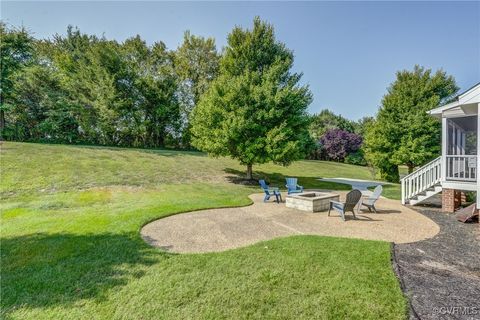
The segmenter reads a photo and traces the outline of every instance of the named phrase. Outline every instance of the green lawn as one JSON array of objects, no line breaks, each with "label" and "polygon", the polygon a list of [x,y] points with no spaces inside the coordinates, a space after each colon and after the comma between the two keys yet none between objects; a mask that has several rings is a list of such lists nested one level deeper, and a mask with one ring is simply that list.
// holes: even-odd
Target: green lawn
[{"label": "green lawn", "polygon": [[[401,200],[401,185],[399,184],[385,184],[384,186],[383,184],[383,189],[382,196],[386,197],[387,198],[398,200]],[[374,187],[369,187],[368,189],[373,191],[376,188]]]},{"label": "green lawn", "polygon": [[[99,319],[272,318],[405,319],[406,303],[391,268],[389,244],[384,242],[309,236],[282,238],[222,253],[181,255],[164,253],[147,245],[139,236],[141,226],[154,219],[181,212],[214,207],[247,205],[250,201],[246,196],[259,188],[235,183],[242,167],[230,159],[211,159],[200,153],[13,143],[4,143],[1,150],[1,317],[8,319]],[[349,186],[316,181],[316,177],[332,177],[371,178],[368,169],[342,164],[314,161],[300,161],[287,168],[271,165],[254,167],[258,175],[282,185],[284,175],[295,175],[306,187],[345,189]]]}]

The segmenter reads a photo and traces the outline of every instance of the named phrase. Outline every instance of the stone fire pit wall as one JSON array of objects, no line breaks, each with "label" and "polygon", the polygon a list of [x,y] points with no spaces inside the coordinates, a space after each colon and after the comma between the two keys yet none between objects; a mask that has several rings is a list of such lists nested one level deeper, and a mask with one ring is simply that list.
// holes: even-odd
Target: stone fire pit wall
[{"label": "stone fire pit wall", "polygon": [[286,198],[286,207],[293,208],[304,211],[311,212],[327,211],[329,208],[330,200],[339,201],[339,195],[334,193],[312,192],[306,192],[302,193],[289,195]]}]

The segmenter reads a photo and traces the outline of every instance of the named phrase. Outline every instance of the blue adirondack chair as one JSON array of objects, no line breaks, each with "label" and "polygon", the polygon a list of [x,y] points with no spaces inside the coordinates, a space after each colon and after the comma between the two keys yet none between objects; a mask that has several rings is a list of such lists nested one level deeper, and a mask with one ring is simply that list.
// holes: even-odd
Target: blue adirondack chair
[{"label": "blue adirondack chair", "polygon": [[297,183],[297,178],[286,178],[286,185],[288,192],[288,194],[297,193],[302,193],[304,189],[303,186],[299,186]]},{"label": "blue adirondack chair", "polygon": [[267,202],[270,198],[271,196],[275,196],[277,204],[278,202],[279,204],[282,200],[281,194],[279,190],[279,189],[274,187],[270,188],[263,178],[262,180],[259,180],[260,185],[264,191],[265,193],[264,202]]}]

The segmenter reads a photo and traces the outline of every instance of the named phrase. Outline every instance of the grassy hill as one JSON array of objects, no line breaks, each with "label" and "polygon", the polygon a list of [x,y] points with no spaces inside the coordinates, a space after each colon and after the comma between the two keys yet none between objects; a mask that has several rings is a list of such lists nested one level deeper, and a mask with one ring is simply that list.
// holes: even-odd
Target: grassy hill
[{"label": "grassy hill", "polygon": [[[245,205],[249,203],[248,194],[260,191],[257,186],[246,186],[240,183],[244,168],[230,159],[211,159],[201,153],[189,152],[14,143],[6,142],[1,147],[1,263],[1,318],[22,319],[139,319],[160,318],[169,319],[200,318],[324,318],[401,319],[405,317],[405,301],[390,265],[390,244],[383,242],[308,236],[282,238],[222,253],[195,255],[181,255],[164,253],[147,245],[139,236],[140,227],[151,220],[182,212],[206,208]],[[307,187],[334,189],[349,189],[347,185],[319,182],[318,177],[346,177],[371,179],[370,172],[365,168],[336,163],[313,161],[300,161],[287,168],[270,164],[254,167],[257,177],[264,177],[281,186],[285,175],[298,176],[301,184]]]},{"label": "grassy hill", "polygon": [[[226,158],[213,159],[200,152],[112,148],[18,143],[5,143],[2,147],[2,180],[0,192],[5,195],[11,193],[15,194],[35,191],[59,191],[100,186],[119,185],[123,186],[152,187],[169,184],[210,183],[224,183],[242,176],[245,168],[236,161]],[[302,184],[320,187],[330,187],[334,185],[313,181],[322,177],[341,177],[364,179],[372,179],[372,174],[368,168],[340,163],[321,161],[298,161],[287,167],[271,164],[254,166],[255,177],[266,177],[283,185],[283,176],[297,176]],[[342,188],[338,185],[333,188]]]}]

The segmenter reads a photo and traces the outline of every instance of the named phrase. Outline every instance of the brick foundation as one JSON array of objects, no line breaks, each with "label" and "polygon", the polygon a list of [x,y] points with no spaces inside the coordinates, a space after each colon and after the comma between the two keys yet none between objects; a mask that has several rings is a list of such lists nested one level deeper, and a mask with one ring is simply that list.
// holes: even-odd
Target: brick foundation
[{"label": "brick foundation", "polygon": [[461,196],[460,195],[461,200],[460,205],[466,202],[467,201],[466,198],[466,193],[463,191],[460,192]]},{"label": "brick foundation", "polygon": [[442,211],[452,213],[464,202],[466,201],[465,197],[465,193],[459,190],[452,189],[448,189],[444,188],[442,191]]}]

